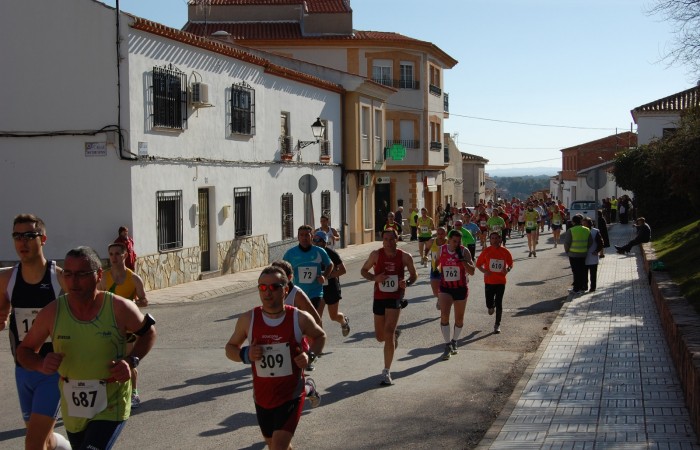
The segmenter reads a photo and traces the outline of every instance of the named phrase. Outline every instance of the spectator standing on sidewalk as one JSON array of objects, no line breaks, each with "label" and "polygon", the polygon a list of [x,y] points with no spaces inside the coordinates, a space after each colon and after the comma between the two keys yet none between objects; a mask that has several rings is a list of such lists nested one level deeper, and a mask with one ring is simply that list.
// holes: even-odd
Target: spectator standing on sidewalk
[{"label": "spectator standing on sidewalk", "polygon": [[134,243],[133,239],[129,235],[129,229],[125,226],[121,226],[118,230],[118,236],[113,243],[120,243],[124,245],[126,249],[126,259],[125,261],[126,267],[135,272],[136,270],[136,262],[137,256],[134,249]]},{"label": "spectator standing on sidewalk", "polygon": [[586,217],[583,222],[584,226],[589,228],[593,240],[593,244],[589,250],[585,261],[589,282],[589,292],[595,292],[597,285],[597,270],[600,258],[604,257],[604,242],[600,232],[596,227],[595,229],[593,221],[590,217]]},{"label": "spectator standing on sidewalk", "polygon": [[603,239],[604,244],[604,248],[610,248],[610,243],[608,231],[608,225],[606,220],[604,211],[599,209],[597,212],[597,227]]},{"label": "spectator standing on sidewalk", "polygon": [[395,213],[395,220],[398,225],[399,241],[403,241],[402,235],[403,233],[403,206],[399,206],[396,212]]},{"label": "spectator standing on sidewalk", "polygon": [[[397,248],[397,233],[394,229],[382,231],[382,248],[371,252],[361,269],[362,277],[374,283],[373,306],[375,336],[378,342],[384,342],[384,368],[382,372],[380,385],[385,386],[394,385],[390,372],[394,354],[401,333],[397,328],[406,288],[417,280],[417,274],[411,255]],[[405,280],[405,270],[409,271],[409,279]]]},{"label": "spectator standing on sidewalk", "polygon": [[582,214],[577,214],[572,217],[572,227],[568,229],[564,235],[563,242],[564,248],[569,258],[570,263],[573,276],[573,286],[570,292],[578,295],[586,292],[587,282],[586,261],[586,257],[593,243],[590,229],[582,225],[583,219]]}]

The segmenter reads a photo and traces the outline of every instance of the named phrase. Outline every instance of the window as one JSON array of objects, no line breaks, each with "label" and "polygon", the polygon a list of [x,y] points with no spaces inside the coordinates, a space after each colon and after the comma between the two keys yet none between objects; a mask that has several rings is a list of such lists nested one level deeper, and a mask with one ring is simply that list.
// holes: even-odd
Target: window
[{"label": "window", "polygon": [[430,79],[429,92],[434,95],[440,96],[442,94],[441,85],[441,78],[440,69],[434,66],[430,66]]},{"label": "window", "polygon": [[185,74],[176,69],[171,68],[165,68],[153,67],[153,127],[176,129],[183,129],[186,115],[186,101],[187,97],[186,92],[182,90],[187,84]]},{"label": "window", "polygon": [[293,216],[293,194],[289,193],[284,193],[281,198],[282,228],[282,240],[294,239]]},{"label": "window", "polygon": [[369,107],[362,106],[360,111],[361,115],[360,119],[361,157],[362,161],[370,161],[370,145],[369,141],[370,125],[370,120],[371,120]]},{"label": "window", "polygon": [[662,131],[662,137],[663,139],[667,139],[675,135],[678,131],[678,129],[676,128],[663,128]]},{"label": "window", "polygon": [[383,85],[392,86],[391,61],[375,61],[375,62],[372,68],[372,80]]},{"label": "window", "polygon": [[157,191],[157,225],[158,251],[164,251],[182,248],[183,244],[182,190],[175,191]]},{"label": "window", "polygon": [[255,91],[248,85],[242,82],[241,84],[236,84],[232,85],[231,102],[231,132],[237,134],[246,134],[250,135],[255,134]]},{"label": "window", "polygon": [[321,214],[329,219],[330,223],[331,215],[331,199],[329,190],[321,191]]},{"label": "window", "polygon": [[234,211],[235,237],[248,236],[252,234],[252,222],[251,199],[251,190],[250,186],[245,188],[234,188]]},{"label": "window", "polygon": [[401,62],[400,67],[400,80],[399,87],[402,88],[415,89],[414,70],[413,64],[405,62]]},{"label": "window", "polygon": [[383,147],[382,126],[383,123],[382,118],[382,110],[378,109],[374,111],[374,122],[373,126],[374,134],[373,150],[375,157],[375,161],[383,161],[385,158],[384,145]]}]

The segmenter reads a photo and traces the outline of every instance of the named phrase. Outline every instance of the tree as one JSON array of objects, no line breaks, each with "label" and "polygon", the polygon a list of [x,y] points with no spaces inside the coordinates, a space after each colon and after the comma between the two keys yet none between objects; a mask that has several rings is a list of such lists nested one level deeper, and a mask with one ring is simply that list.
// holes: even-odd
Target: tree
[{"label": "tree", "polygon": [[667,221],[673,219],[682,219],[695,216],[700,212],[700,184],[697,179],[700,172],[700,108],[691,108],[682,115],[679,128],[669,137],[619,153],[615,160],[614,173],[619,186],[635,193],[635,207],[639,208],[639,214],[649,218]]},{"label": "tree", "polygon": [[656,4],[649,10],[649,14],[658,14],[674,24],[675,29],[672,47],[662,58],[672,64],[679,64],[688,67],[690,71],[696,75],[700,75],[700,0],[656,0]]}]

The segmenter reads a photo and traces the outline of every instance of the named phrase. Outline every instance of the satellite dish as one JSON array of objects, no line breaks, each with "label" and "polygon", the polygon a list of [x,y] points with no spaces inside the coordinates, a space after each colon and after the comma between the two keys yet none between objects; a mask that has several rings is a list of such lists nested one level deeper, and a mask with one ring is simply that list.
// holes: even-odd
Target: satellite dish
[{"label": "satellite dish", "polygon": [[306,174],[299,178],[299,188],[303,194],[311,194],[317,189],[318,185],[318,181],[314,176],[310,174]]},{"label": "satellite dish", "polygon": [[597,169],[591,171],[587,173],[586,178],[586,182],[589,188],[596,190],[604,187],[607,183],[607,175],[605,171],[601,169]]}]

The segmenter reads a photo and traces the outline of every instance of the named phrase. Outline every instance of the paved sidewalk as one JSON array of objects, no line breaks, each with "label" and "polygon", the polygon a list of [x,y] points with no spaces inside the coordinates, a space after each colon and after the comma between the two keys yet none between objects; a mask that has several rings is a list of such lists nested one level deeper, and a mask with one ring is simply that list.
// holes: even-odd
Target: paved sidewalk
[{"label": "paved sidewalk", "polygon": [[[669,353],[647,278],[643,270],[638,248],[629,255],[618,255],[611,245],[598,267],[598,284],[596,292],[574,297],[563,309],[501,414],[477,448],[509,449],[700,449],[697,437],[692,429],[680,384]],[[610,228],[611,244],[624,244],[633,234],[633,226],[616,224]]]},{"label": "paved sidewalk", "polygon": [[[248,270],[178,285],[157,290],[148,291],[147,296],[150,304],[155,305],[162,304],[191,302],[225,295],[243,291],[255,287],[262,267]],[[337,250],[344,262],[361,258],[366,259],[371,251],[382,247],[382,243],[378,241],[365,244],[351,246],[347,248]],[[401,248],[409,243],[405,241],[400,241],[397,246]]]}]

